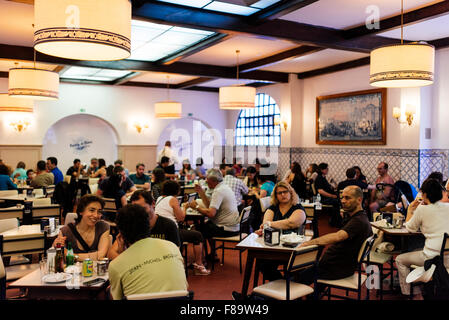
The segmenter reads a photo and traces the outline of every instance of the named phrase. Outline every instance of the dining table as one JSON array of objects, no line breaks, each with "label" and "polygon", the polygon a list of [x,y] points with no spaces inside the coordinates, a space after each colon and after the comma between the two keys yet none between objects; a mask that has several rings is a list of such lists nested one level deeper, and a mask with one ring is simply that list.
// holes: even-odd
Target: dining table
[{"label": "dining table", "polygon": [[[243,296],[247,295],[254,263],[258,259],[281,261],[287,263],[289,260],[293,251],[301,251],[316,246],[299,247],[300,243],[294,247],[288,247],[283,245],[282,242],[278,245],[272,246],[265,244],[263,237],[259,236],[255,233],[252,233],[235,246],[237,248],[243,250],[247,250],[247,258],[241,292]],[[254,283],[253,287],[257,287],[258,277],[257,270],[254,275]],[[311,236],[306,236],[304,240],[305,241],[311,240]]]},{"label": "dining table", "polygon": [[45,245],[46,235],[41,229],[40,224],[35,224],[33,225],[22,225],[18,227],[10,229],[1,233],[0,234],[2,241],[0,241],[1,248],[2,252],[2,256],[6,257],[9,256],[29,254],[39,253],[43,253],[45,249]]},{"label": "dining table", "polygon": [[371,226],[383,232],[385,236],[389,236],[395,238],[400,238],[401,246],[401,251],[404,252],[408,251],[408,244],[410,237],[422,235],[422,232],[418,231],[419,232],[412,232],[408,230],[404,225],[400,228],[388,227],[383,224],[385,223],[381,221],[377,221],[375,222],[371,222]]},{"label": "dining table", "polygon": [[[73,274],[69,274],[68,279],[57,282],[47,282],[42,279],[45,275],[43,271],[39,269],[35,270],[21,278],[11,283],[8,288],[20,289],[26,292],[26,297],[29,299],[56,300],[89,300],[98,299],[101,293],[105,293],[107,288],[109,285],[109,278],[108,273],[101,275],[97,275],[95,265],[94,266],[94,272],[92,276],[88,277],[84,277],[81,273]],[[91,285],[87,285],[86,281],[94,280],[100,278],[101,282]],[[106,298],[106,293],[103,297]]]}]

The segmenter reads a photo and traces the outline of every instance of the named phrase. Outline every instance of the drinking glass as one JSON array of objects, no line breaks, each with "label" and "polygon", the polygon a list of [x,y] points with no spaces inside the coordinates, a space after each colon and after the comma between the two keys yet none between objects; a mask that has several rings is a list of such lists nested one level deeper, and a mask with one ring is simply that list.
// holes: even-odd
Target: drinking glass
[{"label": "drinking glass", "polygon": [[300,238],[300,242],[304,242],[305,240],[305,224],[301,225],[298,229],[298,234]]},{"label": "drinking glass", "polygon": [[47,259],[45,258],[41,258],[43,259],[39,261],[40,271],[41,280],[48,272],[47,265]]}]

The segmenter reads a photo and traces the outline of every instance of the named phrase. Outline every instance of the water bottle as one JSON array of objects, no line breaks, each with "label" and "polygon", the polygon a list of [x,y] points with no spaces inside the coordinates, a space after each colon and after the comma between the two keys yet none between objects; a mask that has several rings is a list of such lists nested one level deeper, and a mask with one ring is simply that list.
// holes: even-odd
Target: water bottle
[{"label": "water bottle", "polygon": [[315,203],[316,210],[320,210],[322,209],[321,200],[321,196],[318,192],[316,199],[316,205]]}]

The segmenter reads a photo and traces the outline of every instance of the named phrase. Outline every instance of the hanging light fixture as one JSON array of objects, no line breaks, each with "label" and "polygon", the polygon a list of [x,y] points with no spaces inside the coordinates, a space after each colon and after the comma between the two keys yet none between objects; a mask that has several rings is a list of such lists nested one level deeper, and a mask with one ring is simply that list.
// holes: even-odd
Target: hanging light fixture
[{"label": "hanging light fixture", "polygon": [[56,72],[36,68],[36,62],[34,57],[34,68],[13,68],[9,70],[9,88],[8,93],[10,97],[16,97],[33,99],[38,100],[57,100],[59,93],[59,74]]},{"label": "hanging light fixture", "polygon": [[6,119],[6,123],[13,127],[15,131],[21,132],[27,129],[27,127],[31,124],[31,120],[21,114],[26,113],[33,113],[33,108],[34,104],[33,100],[28,99],[14,98],[9,97],[7,93],[0,93],[0,112],[5,112],[10,116]]},{"label": "hanging light fixture", "polygon": [[71,59],[105,61],[127,59],[131,52],[131,0],[60,0],[56,1],[40,0],[34,0],[34,14],[36,26],[34,36],[34,48],[38,51],[48,55]]},{"label": "hanging light fixture", "polygon": [[155,103],[155,110],[156,118],[167,119],[176,119],[181,118],[182,112],[182,104],[178,102],[174,101],[170,101],[169,90],[169,77],[167,74],[167,95],[168,99],[165,101]]},{"label": "hanging light fixture", "polygon": [[392,88],[401,87],[417,87],[429,85],[433,83],[434,75],[434,63],[435,47],[424,42],[403,43],[403,0],[401,0],[401,44],[385,46],[375,49],[371,52],[370,63],[370,85],[378,87],[388,87]]},{"label": "hanging light fixture", "polygon": [[[253,108],[255,107],[255,103],[256,89],[252,87],[242,86],[237,84],[233,86],[228,86],[219,88],[219,103],[220,109],[232,109]],[[239,79],[239,64],[238,55],[240,51],[236,49],[237,59],[237,82]]]}]

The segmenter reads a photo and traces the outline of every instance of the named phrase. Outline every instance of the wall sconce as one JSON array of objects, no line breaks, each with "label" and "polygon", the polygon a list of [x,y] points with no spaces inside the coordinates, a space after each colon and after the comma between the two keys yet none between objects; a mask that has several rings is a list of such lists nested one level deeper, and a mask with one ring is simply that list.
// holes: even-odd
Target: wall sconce
[{"label": "wall sconce", "polygon": [[275,117],[274,121],[274,125],[279,125],[284,128],[284,131],[287,131],[288,125],[287,121],[279,119],[278,117]]},{"label": "wall sconce", "polygon": [[149,125],[148,124],[136,123],[138,122],[134,123],[134,125],[133,125],[137,132],[140,133],[141,133],[143,129],[149,128]]},{"label": "wall sconce", "polygon": [[21,132],[26,130],[31,123],[29,121],[25,120],[20,120],[16,121],[12,121],[8,124],[13,127],[15,131]]},{"label": "wall sconce", "polygon": [[412,105],[408,105],[406,106],[405,115],[405,121],[403,120],[401,116],[401,112],[400,108],[397,107],[393,108],[393,117],[399,122],[397,123],[403,124],[407,123],[410,127],[412,125],[415,113],[414,107]]}]

